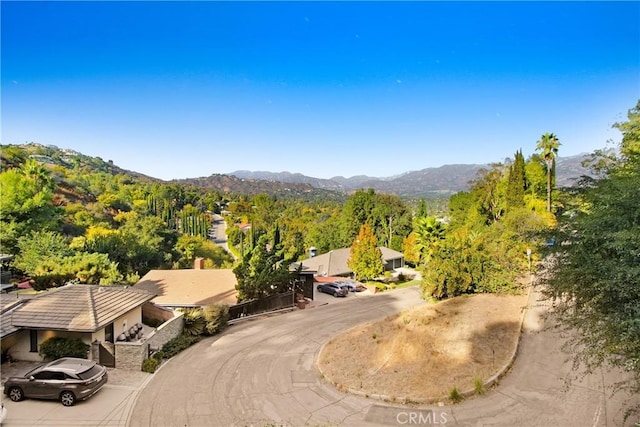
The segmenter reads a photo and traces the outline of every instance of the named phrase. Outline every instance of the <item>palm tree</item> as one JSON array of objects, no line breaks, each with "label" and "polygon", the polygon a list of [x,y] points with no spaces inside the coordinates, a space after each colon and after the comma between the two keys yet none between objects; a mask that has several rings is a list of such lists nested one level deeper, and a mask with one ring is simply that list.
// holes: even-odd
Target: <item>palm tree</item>
[{"label": "palm tree", "polygon": [[44,187],[51,187],[53,183],[52,179],[49,172],[46,167],[32,159],[27,159],[23,165],[21,166],[21,170],[24,175],[35,182],[38,185]]},{"label": "palm tree", "polygon": [[434,217],[426,216],[428,217],[418,217],[416,220],[414,230],[416,234],[416,245],[420,253],[420,258],[424,260],[427,264],[430,261],[433,255],[437,250],[445,235],[445,228],[443,224]]},{"label": "palm tree", "polygon": [[547,165],[547,211],[551,212],[552,171],[559,147],[561,145],[556,135],[552,133],[545,133],[537,143],[536,150],[540,150],[541,154]]}]

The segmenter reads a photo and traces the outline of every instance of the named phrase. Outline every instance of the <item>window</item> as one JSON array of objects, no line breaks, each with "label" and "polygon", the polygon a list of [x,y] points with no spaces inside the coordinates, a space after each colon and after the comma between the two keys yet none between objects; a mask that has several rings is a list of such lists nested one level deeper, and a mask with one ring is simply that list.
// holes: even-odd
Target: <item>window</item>
[{"label": "window", "polygon": [[53,372],[52,375],[52,379],[61,381],[66,379],[66,377],[65,373],[61,372]]},{"label": "window", "polygon": [[33,374],[34,379],[39,380],[48,380],[55,379],[55,372],[45,371],[37,372],[34,376]]},{"label": "window", "polygon": [[78,373],[78,377],[82,379],[89,379],[97,375],[102,372],[103,368],[96,364],[84,372]]},{"label": "window", "polygon": [[105,342],[108,342],[113,343],[114,341],[114,327],[113,323],[111,323],[105,327]]},{"label": "window", "polygon": [[38,331],[36,330],[30,330],[30,352],[38,352]]}]

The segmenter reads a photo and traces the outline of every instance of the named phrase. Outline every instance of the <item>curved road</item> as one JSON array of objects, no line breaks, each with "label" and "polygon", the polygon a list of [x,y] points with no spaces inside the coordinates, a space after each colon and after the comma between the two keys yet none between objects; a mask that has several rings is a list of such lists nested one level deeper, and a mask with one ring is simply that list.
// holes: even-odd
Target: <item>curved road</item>
[{"label": "curved road", "polygon": [[172,359],[161,368],[139,396],[129,418],[129,426],[188,426],[345,425],[356,426],[379,425],[461,425],[522,426],[612,426],[622,424],[623,398],[612,398],[603,387],[614,378],[601,372],[567,385],[564,381],[571,369],[559,349],[562,341],[553,330],[542,329],[542,315],[547,309],[532,296],[533,305],[526,315],[519,356],[512,369],[499,386],[485,395],[454,406],[404,407],[342,393],[321,379],[314,362],[323,344],[332,336],[359,323],[377,319],[423,303],[416,287],[376,295],[348,298],[312,308],[255,320],[231,326],[224,334],[203,341]]}]

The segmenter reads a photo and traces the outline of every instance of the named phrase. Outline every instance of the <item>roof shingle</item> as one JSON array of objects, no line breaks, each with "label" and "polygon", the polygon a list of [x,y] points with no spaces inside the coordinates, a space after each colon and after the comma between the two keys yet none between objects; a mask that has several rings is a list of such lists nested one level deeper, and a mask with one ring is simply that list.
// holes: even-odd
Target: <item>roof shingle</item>
[{"label": "roof shingle", "polygon": [[119,317],[136,308],[155,297],[154,293],[129,287],[70,284],[41,294],[14,310],[11,321],[14,327],[37,329],[62,330],[80,332],[94,332],[114,321]]},{"label": "roof shingle", "polygon": [[231,269],[182,269],[178,270],[150,270],[134,287],[138,289],[145,289],[153,292],[158,295],[152,301],[158,305],[175,307],[204,306],[216,303],[224,303],[232,305],[237,303],[237,292],[236,288],[237,278]]}]

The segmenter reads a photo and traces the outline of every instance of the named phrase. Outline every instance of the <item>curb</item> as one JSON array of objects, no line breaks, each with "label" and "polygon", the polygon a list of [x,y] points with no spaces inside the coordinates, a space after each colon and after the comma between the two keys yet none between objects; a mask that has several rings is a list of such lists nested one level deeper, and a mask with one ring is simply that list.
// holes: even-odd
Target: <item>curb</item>
[{"label": "curb", "polygon": [[[527,299],[527,303],[521,315],[518,338],[515,347],[509,360],[503,367],[502,369],[492,376],[485,382],[484,386],[487,388],[492,386],[497,383],[512,366],[516,358],[520,348],[520,343],[522,335],[524,322],[526,316],[530,309],[531,305],[531,297],[533,293],[533,277],[531,283],[528,287]],[[474,390],[471,390],[473,395]],[[466,394],[465,397],[469,397]]]},{"label": "curb", "polygon": [[145,389],[149,382],[154,378],[155,374],[161,370],[170,360],[170,359],[160,364],[158,367],[153,373],[149,373],[148,377],[145,379],[133,393],[132,397],[128,399],[125,412],[126,414],[124,420],[124,426],[130,426],[130,421],[131,415],[139,397],[141,391]]},{"label": "curb", "polygon": [[[356,390],[345,386],[332,380],[326,376],[318,362],[320,355],[330,340],[323,344],[316,356],[314,364],[320,373],[323,379],[340,391],[359,396],[387,402],[406,404],[439,404],[441,407],[445,402],[449,400],[447,396],[419,398],[403,397],[398,397],[372,393],[367,393],[360,390]],[[527,296],[527,302],[520,319],[519,331],[515,347],[508,361],[498,372],[487,379],[484,384],[485,388],[493,387],[506,373],[512,366],[519,351],[525,317],[531,306],[531,298],[533,287],[533,280],[528,287]],[[461,391],[460,395],[467,398],[476,394],[475,388],[469,390]]]},{"label": "curb", "polygon": [[226,323],[229,325],[233,325],[245,321],[252,320],[257,318],[264,317],[271,315],[295,311],[298,309],[294,306],[288,307],[271,311],[267,311],[259,313],[253,315],[245,316],[230,320]]}]

